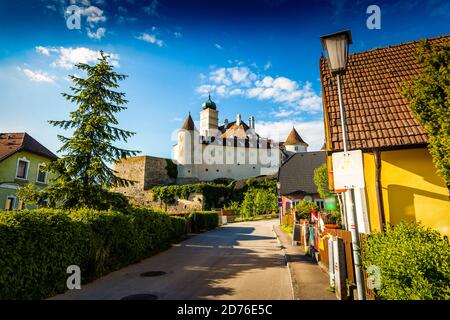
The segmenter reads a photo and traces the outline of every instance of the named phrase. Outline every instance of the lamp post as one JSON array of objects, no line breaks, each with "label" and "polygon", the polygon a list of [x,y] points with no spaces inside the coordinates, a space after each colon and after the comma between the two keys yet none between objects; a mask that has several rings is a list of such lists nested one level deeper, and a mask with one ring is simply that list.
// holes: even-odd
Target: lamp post
[{"label": "lamp post", "polygon": [[[327,59],[331,72],[337,79],[338,98],[339,100],[340,114],[344,155],[347,154],[348,146],[346,126],[345,111],[342,93],[341,76],[345,73],[347,66],[348,51],[349,46],[352,42],[351,32],[347,30],[320,37],[322,45],[327,55]],[[348,203],[351,208],[350,213],[347,217],[347,222],[350,229],[352,238],[353,258],[355,265],[355,277],[358,296],[358,300],[364,300],[365,296],[359,251],[360,247],[359,234],[358,230],[356,213],[354,203],[354,189],[350,188],[347,193]]]}]

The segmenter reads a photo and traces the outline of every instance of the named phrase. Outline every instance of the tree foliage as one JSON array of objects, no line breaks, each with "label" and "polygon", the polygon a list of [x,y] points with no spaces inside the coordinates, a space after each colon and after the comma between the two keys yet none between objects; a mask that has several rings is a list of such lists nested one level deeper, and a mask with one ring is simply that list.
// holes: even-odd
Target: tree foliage
[{"label": "tree foliage", "polygon": [[419,75],[410,83],[405,83],[402,94],[409,102],[410,108],[424,128],[428,136],[429,148],[431,154],[438,173],[445,181],[450,186],[450,43],[443,46],[434,45],[425,40],[418,47],[416,55],[416,60],[421,65]]},{"label": "tree foliage", "polygon": [[242,203],[240,211],[242,215],[247,217],[265,214],[269,214],[273,212],[277,212],[277,197],[274,192],[266,189],[258,189],[250,188],[245,194],[244,199]]},{"label": "tree foliage", "polygon": [[323,163],[321,166],[317,167],[314,171],[314,175],[313,179],[315,184],[317,188],[317,190],[321,198],[326,198],[330,191],[329,192],[328,172],[326,163]]},{"label": "tree foliage", "polygon": [[79,70],[85,72],[86,77],[70,76],[74,86],[70,87],[72,94],[61,93],[69,102],[77,105],[77,110],[70,112],[70,120],[48,121],[54,126],[67,130],[74,130],[71,138],[59,135],[58,138],[63,144],[59,151],[64,155],[49,165],[48,169],[56,174],[56,177],[51,185],[39,194],[47,198],[51,207],[86,207],[100,209],[107,209],[111,201],[122,203],[127,200],[122,196],[107,190],[112,187],[127,186],[133,182],[119,177],[109,165],[125,157],[136,155],[139,152],[119,148],[113,144],[121,140],[125,142],[135,133],[117,128],[118,123],[115,114],[125,109],[126,100],[124,93],[116,91],[119,86],[118,82],[124,80],[127,76],[113,72],[113,67],[108,61],[108,56],[101,52],[98,63],[92,66],[82,63],[75,65]]}]

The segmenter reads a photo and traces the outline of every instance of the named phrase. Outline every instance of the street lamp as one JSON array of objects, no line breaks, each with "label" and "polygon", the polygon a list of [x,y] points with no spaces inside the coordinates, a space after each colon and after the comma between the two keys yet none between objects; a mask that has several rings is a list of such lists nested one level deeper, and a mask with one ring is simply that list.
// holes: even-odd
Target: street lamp
[{"label": "street lamp", "polygon": [[[352,44],[351,32],[347,30],[320,37],[325,52],[326,52],[328,64],[332,74],[336,76],[337,80],[338,94],[342,132],[344,156],[347,154],[348,149],[348,145],[346,127],[345,111],[342,92],[341,77],[345,72],[347,67],[348,51],[349,45]],[[353,188],[350,188],[347,193],[348,203],[351,208],[351,214],[347,219],[348,224],[350,227],[352,237],[353,259],[355,266],[355,277],[358,295],[358,300],[365,300],[365,293],[363,287],[363,280],[359,251],[360,247],[356,213],[354,203],[354,192]]]},{"label": "street lamp", "polygon": [[347,66],[348,50],[349,45],[352,44],[351,32],[347,30],[320,37],[322,45],[327,55],[328,64],[332,74],[336,76],[337,80],[341,122],[342,126],[343,147],[346,154],[348,148],[346,128],[344,104],[342,96],[341,75],[344,74]]}]

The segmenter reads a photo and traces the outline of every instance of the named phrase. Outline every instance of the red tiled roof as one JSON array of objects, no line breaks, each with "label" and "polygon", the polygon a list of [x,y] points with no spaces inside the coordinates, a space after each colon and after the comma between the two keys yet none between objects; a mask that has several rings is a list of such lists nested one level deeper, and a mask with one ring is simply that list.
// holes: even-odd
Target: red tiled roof
[{"label": "red tiled roof", "polygon": [[184,123],[182,127],[182,129],[187,130],[194,131],[196,129],[195,126],[195,125],[190,114],[189,114]]},{"label": "red tiled roof", "polygon": [[[342,85],[349,149],[364,149],[427,144],[428,140],[423,128],[415,118],[409,108],[407,101],[401,97],[400,93],[403,83],[418,74],[419,66],[414,57],[419,40],[402,44],[349,55],[346,73],[342,77]],[[330,143],[329,150],[334,151],[343,150],[341,127],[336,78],[331,75],[326,59],[321,58],[320,63],[321,80],[323,88],[322,96],[324,109],[324,115],[329,128],[328,138]],[[432,44],[441,45],[450,42],[450,34],[436,38],[428,39]]]},{"label": "red tiled roof", "polygon": [[284,145],[303,145],[308,146],[308,145],[300,136],[295,128],[293,127],[285,142],[284,141]]},{"label": "red tiled roof", "polygon": [[0,133],[0,161],[8,157],[17,152],[22,151],[26,151],[40,155],[48,158],[54,160],[58,157],[50,151],[29,135],[26,133]]}]

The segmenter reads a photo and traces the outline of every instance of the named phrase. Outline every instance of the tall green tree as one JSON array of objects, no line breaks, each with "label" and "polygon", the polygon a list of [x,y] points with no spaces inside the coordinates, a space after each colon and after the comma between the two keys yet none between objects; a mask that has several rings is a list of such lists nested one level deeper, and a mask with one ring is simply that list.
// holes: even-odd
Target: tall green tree
[{"label": "tall green tree", "polygon": [[117,127],[118,123],[115,114],[125,109],[126,100],[123,92],[115,91],[119,86],[118,82],[124,80],[126,76],[115,72],[105,53],[101,50],[98,62],[93,66],[81,62],[75,66],[80,70],[85,72],[86,77],[70,76],[74,84],[70,88],[72,93],[61,93],[68,101],[77,105],[77,109],[70,113],[70,120],[48,121],[54,126],[67,130],[74,130],[71,138],[59,135],[58,138],[63,144],[59,151],[64,155],[49,165],[49,169],[57,174],[55,181],[46,191],[52,206],[60,204],[65,207],[80,207],[103,208],[108,207],[108,203],[117,199],[108,189],[112,187],[127,186],[133,182],[119,177],[110,165],[120,159],[135,155],[140,152],[120,148],[113,144],[121,140],[126,142],[134,133]]},{"label": "tall green tree", "polygon": [[434,45],[427,41],[424,41],[418,45],[416,56],[417,62],[421,65],[419,75],[410,82],[405,84],[403,89],[402,94],[409,102],[410,107],[412,111],[425,130],[428,136],[429,148],[431,154],[438,173],[450,187],[450,44],[438,46]]},{"label": "tall green tree", "polygon": [[329,186],[327,165],[328,164],[324,163],[318,167],[314,169],[314,175],[313,179],[315,184],[317,188],[317,190],[321,198],[326,198],[329,194],[330,192],[328,186]]}]

